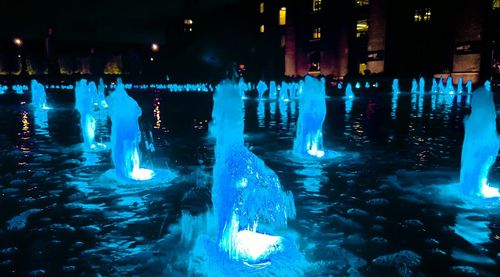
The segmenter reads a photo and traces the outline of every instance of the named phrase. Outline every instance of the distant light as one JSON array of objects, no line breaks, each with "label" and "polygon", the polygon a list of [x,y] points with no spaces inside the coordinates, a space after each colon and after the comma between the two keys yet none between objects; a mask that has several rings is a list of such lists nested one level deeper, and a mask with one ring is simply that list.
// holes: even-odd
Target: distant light
[{"label": "distant light", "polygon": [[21,58],[21,55],[18,55],[18,58]]},{"label": "distant light", "polygon": [[154,59],[152,56],[150,59],[151,62],[155,60]]},{"label": "distant light", "polygon": [[152,43],[151,48],[152,51],[155,52],[159,51],[159,45],[156,43]]},{"label": "distant light", "polygon": [[23,42],[20,38],[14,38],[13,42],[14,42],[15,45],[20,46],[24,43]]}]

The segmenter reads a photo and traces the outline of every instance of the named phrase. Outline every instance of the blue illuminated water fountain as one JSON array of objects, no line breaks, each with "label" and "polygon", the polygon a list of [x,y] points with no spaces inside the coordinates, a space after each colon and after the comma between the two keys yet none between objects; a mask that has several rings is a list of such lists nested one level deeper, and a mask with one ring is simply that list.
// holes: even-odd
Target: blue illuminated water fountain
[{"label": "blue illuminated water fountain", "polygon": [[437,83],[435,78],[432,78],[432,83],[431,92],[434,93],[438,93],[439,91]]},{"label": "blue illuminated water fountain", "polygon": [[443,81],[443,77],[441,76],[438,83],[438,89],[439,93],[445,93],[445,89]]},{"label": "blue illuminated water fountain", "polygon": [[[216,141],[215,148],[215,161],[213,173],[212,202],[217,224],[217,244],[220,250],[229,260],[242,262],[241,265],[254,266],[259,268],[271,265],[275,255],[284,255],[286,239],[278,234],[278,230],[286,226],[288,220],[295,217],[295,207],[292,193],[284,191],[276,174],[268,167],[244,145],[244,115],[242,102],[236,85],[229,81],[223,81],[217,88],[214,97],[214,105],[210,130]],[[218,257],[211,257],[214,261]]]},{"label": "blue illuminated water fountain", "polygon": [[320,81],[310,76],[306,76],[304,91],[299,103],[299,116],[297,122],[296,135],[294,140],[293,149],[294,156],[320,158],[326,156],[331,157],[336,154],[332,152],[326,152],[323,146],[323,134],[322,130],[324,121],[326,116],[326,109],[325,94]]},{"label": "blue illuminated water fountain", "polygon": [[277,97],[277,88],[276,83],[275,81],[271,81],[270,83],[269,90],[269,98],[272,99],[276,99]]},{"label": "blue illuminated water fountain", "polygon": [[471,94],[472,92],[472,81],[470,80],[468,80],[466,84],[467,94]]},{"label": "blue illuminated water fountain", "polygon": [[43,85],[39,83],[35,80],[31,80],[31,90],[32,104],[35,108],[48,109],[46,95],[45,89]]},{"label": "blue illuminated water fountain", "polygon": [[422,96],[425,92],[425,79],[422,77],[420,77],[419,82],[419,92]]},{"label": "blue illuminated water fountain", "polygon": [[247,85],[244,81],[243,77],[240,77],[238,84],[238,87],[240,95],[243,98],[241,99],[246,99],[247,97],[246,98]]},{"label": "blue illuminated water fountain", "polygon": [[414,79],[412,80],[411,93],[417,93],[418,89],[418,84],[416,80],[417,79]]},{"label": "blue illuminated water fountain", "polygon": [[89,149],[94,149],[99,145],[95,143],[95,137],[96,121],[93,115],[93,98],[94,94],[91,90],[89,85],[87,85],[87,80],[83,79],[76,83],[75,88],[75,109],[79,112],[80,116],[80,120],[81,132],[83,139],[85,147]]},{"label": "blue illuminated water fountain", "polygon": [[395,78],[392,83],[392,93],[395,94],[399,94],[400,92],[399,83],[399,79]]},{"label": "blue illuminated water fountain", "polygon": [[448,77],[446,83],[445,92],[446,94],[450,94],[450,95],[455,93],[455,92],[452,81],[452,77],[450,77],[452,76]]},{"label": "blue illuminated water fountain", "polygon": [[142,113],[141,109],[135,100],[128,95],[121,80],[117,82],[116,90],[111,93],[107,100],[109,107],[109,114],[112,124],[111,130],[112,160],[114,164],[116,177],[125,180],[133,180],[142,181],[152,179],[154,175],[154,171],[150,169],[141,168],[141,153],[139,149],[139,144],[141,140],[141,135],[138,120]]},{"label": "blue illuminated water fountain", "polygon": [[462,94],[463,92],[463,78],[461,77],[458,78],[457,88],[457,92],[458,94]]},{"label": "blue illuminated water fountain", "polygon": [[466,196],[500,197],[499,189],[489,186],[488,175],[491,167],[495,162],[499,148],[499,139],[496,127],[496,111],[492,93],[488,88],[488,83],[484,87],[474,91],[471,102],[471,114],[464,119],[465,136],[462,148],[460,182],[461,192]]},{"label": "blue illuminated water fountain", "polygon": [[280,95],[279,97],[280,101],[289,101],[289,84],[284,81],[282,81],[280,88]]},{"label": "blue illuminated water fountain", "polygon": [[353,92],[352,85],[349,83],[348,83],[345,90],[345,98],[348,99],[353,99],[355,96]]},{"label": "blue illuminated water fountain", "polygon": [[[257,85],[258,99],[260,100],[264,99],[263,98],[264,93],[268,90],[268,88],[264,81],[260,80]],[[271,91],[270,94],[270,99],[272,95],[271,96]]]}]

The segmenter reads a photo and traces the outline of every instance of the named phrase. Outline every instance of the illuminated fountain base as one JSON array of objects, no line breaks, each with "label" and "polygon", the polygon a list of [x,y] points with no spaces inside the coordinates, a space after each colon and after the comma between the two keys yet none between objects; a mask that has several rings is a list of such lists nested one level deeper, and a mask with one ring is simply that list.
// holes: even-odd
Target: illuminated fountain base
[{"label": "illuminated fountain base", "polygon": [[215,219],[210,212],[201,216],[202,220],[200,220],[200,216],[192,216],[183,214],[181,221],[181,231],[170,230],[174,233],[180,231],[184,239],[192,239],[191,253],[188,256],[189,262],[189,275],[215,276],[301,276],[310,269],[311,265],[304,258],[303,254],[299,252],[295,242],[299,239],[299,235],[289,230],[280,236],[273,236],[254,232],[250,230],[242,230],[237,233],[234,238],[234,247],[233,251],[235,255],[232,259],[225,251],[221,250],[221,246],[215,240],[215,229],[207,228],[207,222],[213,222]]},{"label": "illuminated fountain base", "polygon": [[138,184],[152,186],[169,186],[166,184],[173,180],[177,177],[177,173],[169,169],[159,169],[135,168],[130,174],[130,178],[119,177],[115,169],[111,169],[107,171],[103,174],[103,182],[110,182],[120,184],[130,185],[134,185]]},{"label": "illuminated fountain base", "polygon": [[269,265],[270,263],[268,259],[270,255],[281,252],[283,248],[283,238],[279,236],[273,236],[259,233],[248,230],[242,230],[237,233],[235,237],[235,252],[238,259],[243,261],[247,265],[252,266],[254,265],[260,267]]}]

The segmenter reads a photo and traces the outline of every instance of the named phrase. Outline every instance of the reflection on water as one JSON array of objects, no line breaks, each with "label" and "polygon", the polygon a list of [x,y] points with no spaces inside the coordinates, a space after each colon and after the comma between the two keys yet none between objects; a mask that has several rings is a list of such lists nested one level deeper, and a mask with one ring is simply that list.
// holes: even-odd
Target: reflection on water
[{"label": "reflection on water", "polygon": [[265,127],[265,102],[263,101],[258,101],[257,111],[258,125],[261,128]]},{"label": "reflection on water", "polygon": [[270,119],[269,124],[270,127],[276,126],[276,103],[275,101],[271,101],[269,104]]},{"label": "reflection on water", "polygon": [[398,105],[399,93],[393,93],[392,95],[391,104],[392,102],[391,109],[391,117],[392,119],[396,119],[396,114]]},{"label": "reflection on water", "polygon": [[484,216],[476,213],[468,212],[465,212],[457,214],[455,225],[453,227],[454,232],[458,235],[463,238],[470,243],[475,245],[480,244],[486,243],[490,241],[490,236],[491,232],[488,226],[489,222],[485,218]]},{"label": "reflection on water", "polygon": [[49,136],[48,125],[48,110],[44,109],[35,109],[34,112],[35,133],[44,136]]},{"label": "reflection on water", "polygon": [[280,123],[282,129],[286,129],[288,124],[288,109],[289,101],[280,101],[279,104]]},{"label": "reflection on water", "polygon": [[353,103],[354,99],[352,98],[346,98],[345,101],[345,114],[346,122],[349,118],[349,115],[352,109],[353,105]]},{"label": "reflection on water", "polygon": [[155,98],[153,102],[153,112],[154,124],[153,128],[156,129],[160,129],[161,127],[161,119],[160,106],[160,102],[159,98]]}]

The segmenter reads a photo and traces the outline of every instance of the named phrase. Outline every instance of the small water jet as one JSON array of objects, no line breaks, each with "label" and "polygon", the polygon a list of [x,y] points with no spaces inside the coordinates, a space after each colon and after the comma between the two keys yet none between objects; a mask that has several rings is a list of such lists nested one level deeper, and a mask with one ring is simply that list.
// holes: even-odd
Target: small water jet
[{"label": "small water jet", "polygon": [[411,93],[417,93],[418,89],[418,84],[416,80],[417,79],[414,79],[412,80]]},{"label": "small water jet", "polygon": [[399,94],[400,92],[399,83],[399,79],[395,78],[392,83],[392,93],[395,94]]},{"label": "small water jet", "polygon": [[450,77],[452,76],[448,77],[446,82],[445,93],[450,94],[450,95],[455,93],[452,81],[452,77]]},{"label": "small water jet", "polygon": [[324,121],[326,116],[326,104],[324,91],[321,86],[321,83],[316,79],[310,76],[306,76],[304,91],[301,99],[299,103],[299,116],[297,122],[296,136],[295,136],[293,148],[293,152],[296,156],[307,157],[321,158],[325,156],[325,154],[334,154],[326,152],[323,146],[323,134],[322,130]]},{"label": "small water jet", "polygon": [[[260,80],[257,85],[258,99],[260,100],[264,99],[263,98],[264,93],[268,90],[266,83],[261,80]],[[269,97],[272,98],[274,94],[274,100],[276,94],[275,90],[273,95],[271,90],[270,93]],[[274,89],[276,89],[276,86],[274,82]],[[271,89],[272,87],[272,81],[271,83]]]},{"label": "small water jet", "polygon": [[355,96],[352,89],[352,85],[349,83],[348,83],[345,90],[345,98],[348,99],[353,99]]},{"label": "small water jet", "polygon": [[46,95],[45,89],[43,85],[39,83],[35,80],[31,80],[31,90],[32,104],[35,108],[48,109]]},{"label": "small water jet", "polygon": [[270,83],[269,90],[269,99],[276,99],[277,97],[277,86],[275,81],[271,81]]},{"label": "small water jet", "polygon": [[425,79],[422,77],[420,77],[419,82],[419,92],[422,96],[425,92]]},{"label": "small water jet", "polygon": [[459,77],[457,85],[457,92],[458,94],[462,94],[463,92],[463,81],[462,77]]},{"label": "small water jet", "polygon": [[155,172],[153,170],[140,167],[140,155],[139,144],[141,140],[141,135],[138,120],[142,113],[141,109],[135,100],[129,96],[120,80],[117,84],[116,89],[110,95],[107,100],[109,107],[109,114],[112,124],[111,132],[112,158],[115,168],[115,173],[118,178],[128,180],[135,180],[140,181],[149,180],[153,178]]},{"label": "small water jet", "polygon": [[95,92],[91,92],[91,86],[87,85],[87,80],[83,79],[76,83],[75,88],[75,109],[79,112],[80,116],[80,120],[81,132],[83,139],[85,147],[89,149],[94,149],[99,145],[95,143],[95,137],[96,121],[93,115],[93,97]]}]

